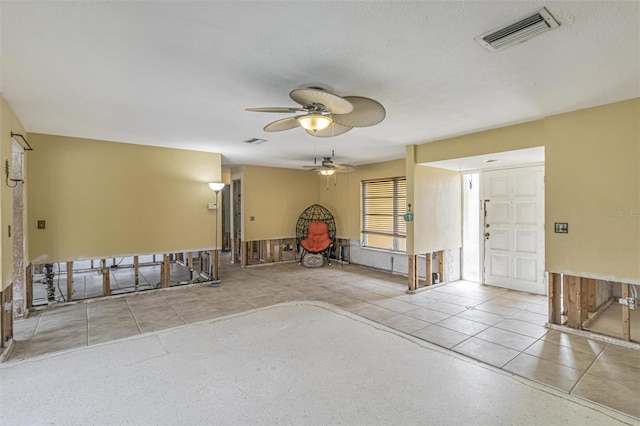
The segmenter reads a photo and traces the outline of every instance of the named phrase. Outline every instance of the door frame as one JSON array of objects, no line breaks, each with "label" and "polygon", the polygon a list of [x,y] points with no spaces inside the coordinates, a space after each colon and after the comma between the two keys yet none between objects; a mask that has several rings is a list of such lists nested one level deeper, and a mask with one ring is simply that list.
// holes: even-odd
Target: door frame
[{"label": "door frame", "polygon": [[[479,234],[480,241],[480,255],[481,261],[480,280],[482,285],[491,285],[486,283],[485,259],[486,243],[487,240],[484,238],[486,213],[483,183],[484,181],[484,173],[503,170],[509,170],[533,167],[542,167],[543,171],[542,199],[545,200],[545,176],[546,170],[544,162],[535,162],[537,163],[523,164],[515,166],[489,168],[479,170],[480,176],[480,202],[481,206]],[[545,272],[545,249],[546,245],[545,230],[545,225],[544,221],[545,217],[546,206],[543,205],[542,223],[540,225],[543,245],[541,249],[542,259],[542,281],[544,285],[544,295],[547,295],[547,278]]]}]

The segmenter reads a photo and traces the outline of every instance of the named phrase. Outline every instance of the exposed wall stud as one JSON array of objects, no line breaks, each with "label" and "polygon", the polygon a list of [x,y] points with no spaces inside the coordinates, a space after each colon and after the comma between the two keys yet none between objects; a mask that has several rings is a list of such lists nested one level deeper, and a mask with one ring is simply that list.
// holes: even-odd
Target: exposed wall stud
[{"label": "exposed wall stud", "polygon": [[101,259],[101,266],[103,282],[103,296],[107,296],[111,295],[110,284],[110,271],[106,264],[106,259]]},{"label": "exposed wall stud", "polygon": [[561,274],[549,272],[548,279],[549,288],[548,292],[549,296],[549,306],[548,313],[549,317],[548,321],[552,324],[561,324],[562,306],[562,298],[561,289],[562,285]]},{"label": "exposed wall stud", "polygon": [[73,262],[66,262],[67,284],[67,292],[66,301],[68,302],[72,301],[73,297]]},{"label": "exposed wall stud", "polygon": [[[622,335],[624,340],[630,341],[631,337],[630,322],[630,310],[629,305],[622,305]],[[623,282],[622,287],[622,298],[627,299],[630,297],[629,284]]]}]

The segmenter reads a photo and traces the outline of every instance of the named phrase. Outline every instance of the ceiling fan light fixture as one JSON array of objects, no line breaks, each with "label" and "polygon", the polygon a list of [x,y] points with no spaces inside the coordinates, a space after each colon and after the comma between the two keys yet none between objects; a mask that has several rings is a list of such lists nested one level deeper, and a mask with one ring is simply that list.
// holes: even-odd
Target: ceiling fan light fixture
[{"label": "ceiling fan light fixture", "polygon": [[322,169],[324,170],[320,170],[319,173],[320,175],[329,176],[334,174],[335,172],[335,170],[331,169]]},{"label": "ceiling fan light fixture", "polygon": [[309,130],[313,132],[326,129],[333,121],[331,117],[327,115],[317,114],[310,114],[295,118],[298,122],[304,129]]}]

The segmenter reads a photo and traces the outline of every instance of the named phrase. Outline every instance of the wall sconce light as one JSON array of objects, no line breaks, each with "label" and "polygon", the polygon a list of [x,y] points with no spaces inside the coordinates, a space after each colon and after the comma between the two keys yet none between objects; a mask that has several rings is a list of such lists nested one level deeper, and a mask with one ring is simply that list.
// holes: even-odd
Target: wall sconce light
[{"label": "wall sconce light", "polygon": [[[4,169],[5,175],[5,182],[8,187],[12,188],[16,187],[19,183],[24,183],[24,179],[19,179],[9,178],[9,162],[10,161],[6,160]],[[12,181],[12,184],[8,183]]]}]

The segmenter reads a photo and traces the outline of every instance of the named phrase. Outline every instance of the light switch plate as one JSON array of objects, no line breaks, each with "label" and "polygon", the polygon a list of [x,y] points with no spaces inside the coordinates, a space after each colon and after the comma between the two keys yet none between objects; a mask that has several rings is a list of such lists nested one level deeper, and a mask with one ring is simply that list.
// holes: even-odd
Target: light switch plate
[{"label": "light switch plate", "polygon": [[45,229],[46,227],[46,221],[44,220],[38,220],[37,223],[37,229]]},{"label": "light switch plate", "polygon": [[568,223],[557,223],[557,222],[553,224],[555,225],[554,232],[557,233],[568,233]]}]

